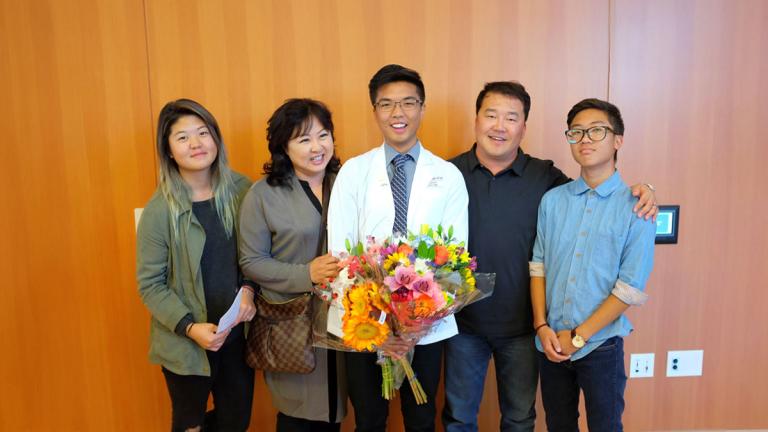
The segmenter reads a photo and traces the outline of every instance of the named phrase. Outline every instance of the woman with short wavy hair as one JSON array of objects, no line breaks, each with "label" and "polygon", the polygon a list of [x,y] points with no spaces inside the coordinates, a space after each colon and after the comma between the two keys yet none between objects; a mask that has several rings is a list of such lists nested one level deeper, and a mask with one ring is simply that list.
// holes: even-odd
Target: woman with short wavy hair
[{"label": "woman with short wavy hair", "polygon": [[[279,107],[269,119],[267,133],[270,161],[265,164],[266,179],[256,182],[245,197],[240,216],[240,237],[241,268],[246,276],[261,285],[261,293],[268,301],[285,302],[312,291],[312,286],[338,274],[337,259],[328,254],[317,256],[318,243],[322,242],[320,249],[325,250],[324,238],[320,231],[323,208],[323,197],[328,195],[340,163],[334,152],[334,129],[330,112],[322,103],[309,99],[290,99]],[[277,432],[307,431],[338,431],[346,410],[346,388],[339,369],[342,356],[336,356],[334,351],[315,348],[316,368],[308,374],[265,372],[265,379],[277,410]]]}]

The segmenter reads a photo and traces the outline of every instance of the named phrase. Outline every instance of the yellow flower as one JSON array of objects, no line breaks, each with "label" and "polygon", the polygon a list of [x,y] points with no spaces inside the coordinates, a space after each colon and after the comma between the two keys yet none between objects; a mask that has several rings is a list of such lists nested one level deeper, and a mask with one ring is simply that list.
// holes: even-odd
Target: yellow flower
[{"label": "yellow flower", "polygon": [[365,285],[355,285],[349,289],[344,298],[343,304],[345,309],[353,316],[367,316],[370,309],[369,304],[368,292]]},{"label": "yellow flower", "polygon": [[384,267],[386,271],[390,271],[399,264],[406,266],[410,266],[410,261],[407,255],[400,253],[395,252],[387,257],[384,263]]},{"label": "yellow flower", "polygon": [[367,350],[372,351],[378,346],[382,345],[386,340],[389,333],[389,327],[385,324],[381,324],[377,321],[368,317],[353,317],[345,320],[343,327],[344,335],[343,340],[345,345],[359,351]]},{"label": "yellow flower", "polygon": [[459,259],[461,263],[469,263],[470,260],[470,256],[468,252],[466,251],[460,255]]},{"label": "yellow flower", "polygon": [[469,286],[474,288],[476,284],[476,281],[471,270],[468,268],[465,268],[461,269],[461,274],[464,279]]},{"label": "yellow flower", "polygon": [[380,289],[379,285],[369,280],[368,284],[368,293],[371,305],[376,308],[389,314],[389,308],[387,304],[380,294]]}]

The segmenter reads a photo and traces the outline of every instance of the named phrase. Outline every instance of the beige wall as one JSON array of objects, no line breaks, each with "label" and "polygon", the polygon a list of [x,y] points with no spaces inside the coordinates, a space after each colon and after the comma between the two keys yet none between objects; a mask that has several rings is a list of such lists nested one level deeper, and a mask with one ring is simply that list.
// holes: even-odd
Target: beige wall
[{"label": "beige wall", "polygon": [[[566,110],[583,97],[609,98],[623,110],[627,131],[619,167],[627,180],[655,182],[661,202],[682,205],[680,244],[657,247],[657,265],[649,283],[650,303],[629,313],[638,330],[626,341],[626,352],[656,352],[657,378],[630,381],[627,390],[626,430],[768,427],[767,315],[768,231],[761,221],[767,209],[760,175],[768,150],[762,139],[768,99],[768,4],[760,0],[590,1],[313,1],[29,0],[0,0],[0,116],[6,124],[0,219],[4,239],[0,247],[4,342],[0,371],[4,399],[0,407],[0,430],[167,430],[171,411],[159,368],[146,362],[148,315],[134,288],[134,207],[142,207],[156,186],[153,129],[158,110],[170,99],[189,96],[205,104],[219,118],[234,168],[258,179],[267,154],[264,131],[269,113],[287,97],[306,96],[325,100],[334,112],[339,154],[345,159],[380,143],[367,95],[367,80],[380,66],[394,61],[421,71],[427,87],[427,112],[420,135],[425,145],[446,158],[471,146],[474,99],[485,81],[514,78],[524,83],[534,99],[524,149],[537,156],[552,159],[570,176],[578,173],[562,135]],[[705,349],[703,378],[663,378],[666,350]],[[274,416],[262,378],[258,378],[252,430],[271,430]],[[498,412],[491,372],[480,417],[482,431],[497,428]]]}]

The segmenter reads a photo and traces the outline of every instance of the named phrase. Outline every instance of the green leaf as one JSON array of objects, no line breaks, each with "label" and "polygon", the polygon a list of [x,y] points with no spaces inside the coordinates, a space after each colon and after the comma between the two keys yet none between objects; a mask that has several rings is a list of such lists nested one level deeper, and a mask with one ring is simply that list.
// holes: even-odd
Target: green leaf
[{"label": "green leaf", "polygon": [[417,257],[427,259],[429,255],[429,249],[426,243],[422,241],[420,241],[417,250]]},{"label": "green leaf", "polygon": [[345,245],[347,253],[352,254],[352,249],[351,244],[349,240],[350,239],[345,239]]},{"label": "green leaf", "polygon": [[452,224],[449,228],[448,233],[448,237],[447,241],[449,242],[453,240],[453,236],[454,230]]}]

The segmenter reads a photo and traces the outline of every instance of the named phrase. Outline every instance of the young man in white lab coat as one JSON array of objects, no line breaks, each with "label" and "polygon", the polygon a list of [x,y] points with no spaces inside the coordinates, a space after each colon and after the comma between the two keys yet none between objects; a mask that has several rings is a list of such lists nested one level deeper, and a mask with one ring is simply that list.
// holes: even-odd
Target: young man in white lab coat
[{"label": "young man in white lab coat", "polygon": [[[463,176],[455,166],[429,152],[418,139],[417,133],[425,111],[425,89],[418,72],[399,65],[386,65],[371,78],[369,89],[374,117],[383,135],[383,144],[346,162],[338,173],[330,200],[328,218],[328,243],[330,252],[337,254],[345,250],[346,239],[353,245],[370,235],[380,241],[394,233],[417,232],[421,225],[452,227],[458,241],[467,241],[468,197]],[[444,340],[458,334],[455,319],[451,315],[417,343],[412,365],[427,395],[428,403],[418,406],[408,385],[403,385],[400,390],[403,419],[406,431],[434,431],[436,393],[440,377]],[[381,369],[376,363],[376,353],[345,353],[346,370],[349,393],[355,412],[357,432],[386,431],[388,401],[381,396]],[[414,343],[393,337],[381,349],[396,355],[404,353]],[[329,316],[329,328],[340,327],[337,316]]]}]

